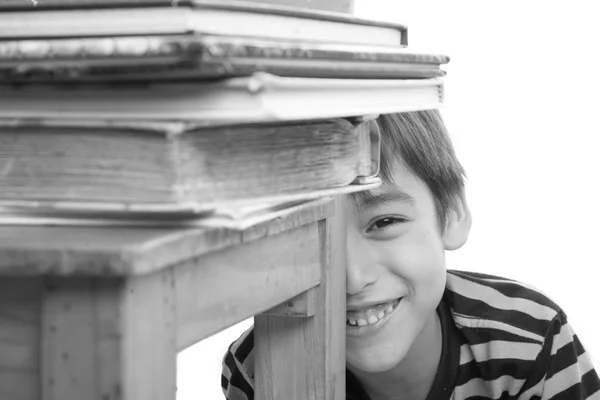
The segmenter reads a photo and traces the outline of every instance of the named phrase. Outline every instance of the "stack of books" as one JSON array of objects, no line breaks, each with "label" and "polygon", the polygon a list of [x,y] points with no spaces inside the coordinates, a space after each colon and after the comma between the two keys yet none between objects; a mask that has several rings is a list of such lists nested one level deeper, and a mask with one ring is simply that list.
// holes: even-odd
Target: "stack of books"
[{"label": "stack of books", "polygon": [[443,102],[443,65],[449,61],[447,56],[412,52],[407,47],[407,27],[400,25],[359,19],[348,15],[235,1],[181,0],[38,0],[34,2],[3,0],[0,4],[0,224],[88,224],[216,226],[244,228],[261,219],[331,195],[369,189],[378,185],[379,137],[374,118],[377,114],[436,108]]}]

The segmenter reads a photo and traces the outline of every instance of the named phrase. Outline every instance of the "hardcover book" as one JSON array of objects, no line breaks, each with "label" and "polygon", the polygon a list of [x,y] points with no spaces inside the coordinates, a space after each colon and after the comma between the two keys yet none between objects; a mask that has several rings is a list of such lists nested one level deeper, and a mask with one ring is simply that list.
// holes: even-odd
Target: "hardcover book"
[{"label": "hardcover book", "polygon": [[164,34],[202,34],[270,38],[317,42],[363,44],[382,46],[405,46],[407,42],[407,29],[403,25],[357,18],[351,15],[283,6],[269,5],[243,1],[193,0],[40,0],[33,1],[14,0],[1,0],[0,5],[0,39],[67,37],[95,37]]},{"label": "hardcover book", "polygon": [[351,15],[239,1],[189,0],[184,1],[148,0],[109,1],[105,0],[49,0],[33,2],[6,0],[0,3],[0,80],[14,82],[198,80],[249,75],[261,71],[281,76],[334,78],[411,79],[439,77],[445,75],[440,66],[450,61],[446,55],[420,53],[407,50],[407,28],[402,25],[356,18]]},{"label": "hardcover book", "polygon": [[429,79],[401,80],[296,78],[279,77],[264,73],[256,73],[249,77],[197,82],[96,84],[52,85],[48,84],[12,85],[0,85],[0,119],[17,121],[28,120],[42,121],[50,124],[54,121],[83,122],[90,125],[98,121],[181,121],[199,126],[309,120],[348,117],[439,108],[443,100],[443,81],[437,78]]},{"label": "hardcover book", "polygon": [[284,199],[297,201],[305,199],[307,193],[342,187],[377,174],[379,163],[379,137],[374,121],[353,121],[336,119],[314,122],[215,127],[175,131],[165,126],[124,126],[87,127],[69,126],[42,126],[31,122],[0,126],[0,199],[3,205],[34,203],[37,208],[58,203],[84,204],[87,211],[115,209],[114,204],[134,205],[137,210],[150,211],[192,209],[210,209],[227,203],[270,198],[270,202]]},{"label": "hardcover book", "polygon": [[299,77],[393,79],[413,79],[439,77],[446,73],[440,68],[450,60],[446,55],[413,52],[401,47],[372,46],[357,44],[321,43],[274,39],[210,35],[165,35],[30,39],[0,41],[0,81],[11,82],[112,81],[135,81],[209,79],[224,77],[247,76],[259,70],[280,76]]}]

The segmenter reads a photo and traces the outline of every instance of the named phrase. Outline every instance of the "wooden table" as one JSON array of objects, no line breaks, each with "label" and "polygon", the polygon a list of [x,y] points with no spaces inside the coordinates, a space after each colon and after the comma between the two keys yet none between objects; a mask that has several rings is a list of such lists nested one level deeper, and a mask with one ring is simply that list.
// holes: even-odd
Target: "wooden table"
[{"label": "wooden table", "polygon": [[0,226],[0,400],[29,400],[174,400],[176,391],[176,354],[190,345],[255,314],[256,378],[256,399],[345,399],[345,244],[344,199],[340,197],[327,203],[302,208],[275,220],[241,231],[218,229],[167,229]]}]

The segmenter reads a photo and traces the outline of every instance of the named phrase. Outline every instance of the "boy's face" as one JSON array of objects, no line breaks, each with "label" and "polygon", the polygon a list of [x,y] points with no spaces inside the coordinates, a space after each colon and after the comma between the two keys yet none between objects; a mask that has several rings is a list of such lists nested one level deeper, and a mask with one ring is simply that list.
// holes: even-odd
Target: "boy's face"
[{"label": "boy's face", "polygon": [[448,248],[448,232],[440,230],[432,195],[427,185],[405,167],[398,165],[393,173],[395,184],[385,184],[371,192],[375,197],[365,201],[349,196],[347,208],[348,239],[347,284],[347,362],[353,367],[365,372],[380,372],[389,370],[401,362],[427,326],[435,326],[436,310],[444,291],[446,276],[444,251]]}]

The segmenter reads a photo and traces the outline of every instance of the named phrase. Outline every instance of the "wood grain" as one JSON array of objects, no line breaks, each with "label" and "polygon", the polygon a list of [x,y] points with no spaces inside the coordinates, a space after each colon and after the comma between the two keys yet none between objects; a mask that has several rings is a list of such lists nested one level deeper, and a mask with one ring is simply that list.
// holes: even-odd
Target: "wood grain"
[{"label": "wood grain", "polygon": [[346,274],[347,252],[346,196],[338,196],[335,200],[336,213],[334,217],[320,222],[321,250],[323,269],[321,279],[324,287],[318,293],[316,308],[319,312],[315,315],[317,344],[317,352],[322,355],[318,360],[317,369],[323,372],[318,375],[317,389],[324,391],[318,395],[318,399],[337,400],[345,400],[346,337]]},{"label": "wood grain", "polygon": [[341,400],[345,398],[345,274],[346,250],[345,198],[339,196],[336,200],[336,216],[319,223],[319,228],[321,263],[321,283],[316,288],[316,304],[314,317],[306,318],[295,318],[279,316],[259,315],[255,316],[255,335],[256,357],[255,391],[257,399],[316,400]]},{"label": "wood grain", "polygon": [[274,307],[262,313],[262,315],[296,317],[311,317],[315,315],[316,299],[316,288],[312,288]]},{"label": "wood grain", "polygon": [[0,399],[23,400],[38,400],[40,396],[38,381],[40,373],[39,367],[40,357],[39,345],[40,339],[40,299],[42,287],[40,279],[8,278],[0,280]]},{"label": "wood grain", "polygon": [[176,371],[174,282],[171,269],[159,273],[125,280],[116,278],[109,279],[80,277],[70,278],[51,278],[44,281],[43,296],[41,338],[41,370],[40,383],[43,400],[85,399],[94,400],[144,400],[149,399],[174,400]]},{"label": "wood grain", "polygon": [[284,301],[317,285],[320,281],[319,235],[317,222],[293,230],[240,245],[224,251],[210,254],[175,267],[177,298],[178,348],[181,350],[211,335],[236,323],[268,309]]},{"label": "wood grain", "polygon": [[173,270],[169,269],[148,276],[128,278],[123,295],[121,310],[123,317],[122,334],[123,398],[127,400],[176,400],[176,357],[177,353],[176,342],[176,304],[175,281]]},{"label": "wood grain", "polygon": [[[42,354],[42,369],[41,380],[42,396],[44,400],[59,400],[72,398],[83,399],[101,399],[103,390],[97,386],[97,379],[104,371],[98,367],[97,359],[100,354],[97,344],[98,331],[97,310],[95,303],[96,290],[92,281],[86,278],[56,280],[51,278],[44,283],[43,297],[42,338],[41,344]],[[119,370],[117,364],[110,367]],[[118,379],[113,385],[119,385]],[[116,291],[114,291],[116,303]]]},{"label": "wood grain", "polygon": [[271,221],[263,222],[244,231],[221,229],[183,229],[60,227],[44,227],[0,226],[0,276],[63,275],[110,276],[140,275],[158,271],[174,264],[212,252],[228,248],[242,243],[256,240],[320,220],[333,213],[333,203],[313,204]]}]

